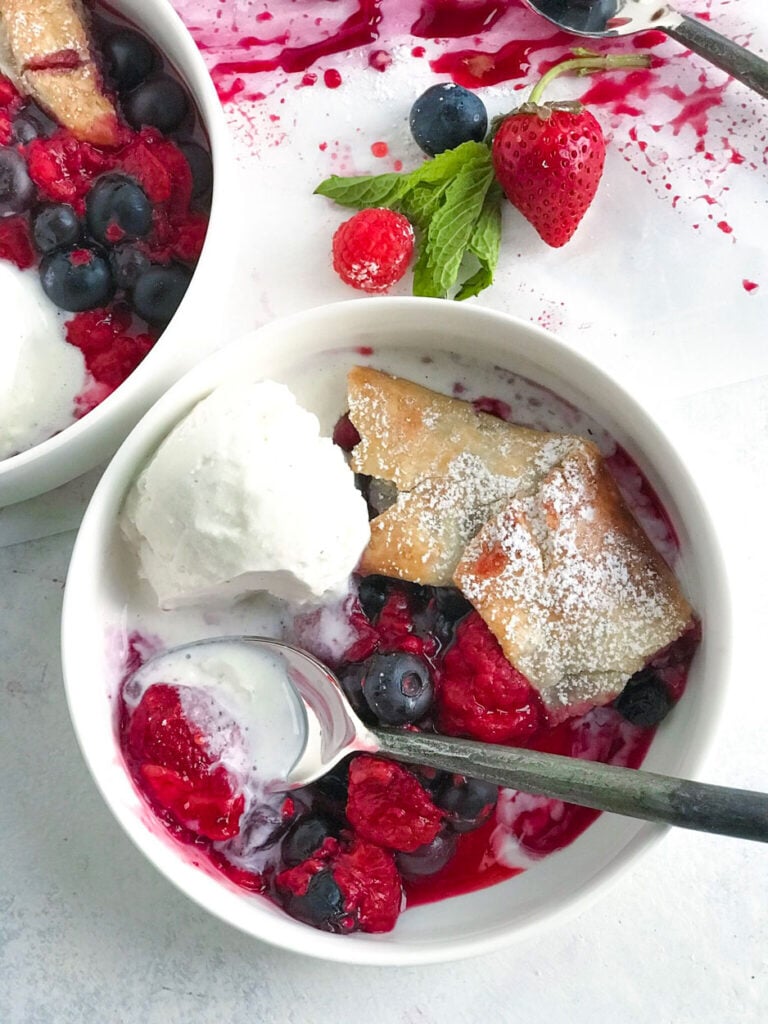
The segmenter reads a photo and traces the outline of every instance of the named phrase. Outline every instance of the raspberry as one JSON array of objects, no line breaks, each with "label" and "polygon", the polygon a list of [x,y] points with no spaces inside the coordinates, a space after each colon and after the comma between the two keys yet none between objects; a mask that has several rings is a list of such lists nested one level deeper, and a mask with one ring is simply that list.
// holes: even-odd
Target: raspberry
[{"label": "raspberry", "polygon": [[187,263],[196,263],[201,253],[207,230],[208,219],[205,215],[198,213],[190,213],[176,224],[176,236],[172,246],[172,254],[178,259]]},{"label": "raspberry", "polygon": [[356,839],[347,850],[340,854],[333,872],[335,879],[345,898],[345,907],[354,917],[360,930],[371,933],[386,932],[392,930],[400,913],[403,895],[400,877],[392,854],[376,846]]},{"label": "raspberry", "polygon": [[4,146],[8,145],[12,138],[13,133],[12,122],[5,111],[0,110],[0,145]]},{"label": "raspberry", "polygon": [[4,109],[10,106],[20,99],[19,93],[10,80],[0,75],[0,108]]},{"label": "raspberry", "polygon": [[360,211],[338,228],[333,237],[333,267],[345,283],[367,292],[384,292],[403,277],[413,254],[414,246],[414,234],[410,222],[402,215],[386,209],[375,208]]},{"label": "raspberry", "polygon": [[409,853],[432,841],[440,830],[443,814],[434,804],[426,791],[409,771],[397,764],[369,756],[358,756],[351,762],[347,809],[348,820],[360,838],[378,845]]},{"label": "raspberry", "polygon": [[239,832],[239,821],[244,809],[244,796],[234,792],[228,773],[223,767],[212,768],[213,760],[207,749],[207,737],[192,726],[183,713],[178,688],[158,683],[147,690],[128,723],[125,748],[134,774],[140,778],[145,789],[156,803],[187,829],[215,841],[231,838]]},{"label": "raspberry", "polygon": [[29,232],[28,222],[25,217],[15,216],[0,219],[0,258],[11,262],[21,269],[27,269],[33,266],[36,259]]},{"label": "raspberry", "polygon": [[104,152],[89,144],[80,142],[65,130],[61,129],[48,139],[36,138],[24,149],[29,174],[42,194],[43,198],[71,204],[80,215],[85,210],[85,196],[95,178],[115,166],[115,155]]},{"label": "raspberry", "polygon": [[300,920],[326,931],[346,934],[353,931],[380,932],[390,931],[398,919],[402,903],[402,886],[393,855],[387,851],[356,838],[347,846],[341,846],[337,839],[328,838],[318,853],[294,867],[280,872],[275,879],[276,889],[287,912]]},{"label": "raspberry", "polygon": [[66,340],[83,352],[87,369],[95,380],[114,389],[125,380],[141,361],[154,344],[154,340],[149,334],[129,335],[132,317],[128,308],[120,305],[78,313],[66,323]]},{"label": "raspberry", "polygon": [[521,742],[540,727],[543,712],[537,695],[523,675],[510,665],[496,639],[478,614],[473,612],[459,623],[454,642],[444,656],[438,680],[437,702],[438,708],[437,726],[439,731],[451,735],[466,736],[486,742],[501,743]]}]

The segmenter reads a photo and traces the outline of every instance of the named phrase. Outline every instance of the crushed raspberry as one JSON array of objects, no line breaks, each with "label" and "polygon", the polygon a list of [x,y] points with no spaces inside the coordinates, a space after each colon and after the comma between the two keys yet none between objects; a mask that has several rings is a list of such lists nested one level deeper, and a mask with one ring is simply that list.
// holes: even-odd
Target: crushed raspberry
[{"label": "crushed raspberry", "polygon": [[0,257],[14,264],[21,269],[28,269],[34,265],[36,258],[29,232],[27,220],[23,217],[16,216],[0,219]]},{"label": "crushed raspberry", "polygon": [[[305,897],[314,879],[323,872],[330,874],[341,895],[340,904],[332,914],[320,917],[310,916],[307,910],[296,915],[323,930],[344,933],[360,930],[372,933],[389,931],[394,927],[401,909],[403,896],[401,880],[392,853],[356,838],[347,846],[329,837],[318,852],[302,863],[279,873],[275,879],[276,891],[284,897]],[[296,911],[296,904],[288,898],[285,909]]]},{"label": "crushed raspberry", "polygon": [[333,267],[343,281],[355,288],[368,292],[384,292],[403,277],[412,258],[414,249],[414,235],[412,226],[404,215],[385,209],[375,208],[360,211],[338,228],[333,237]]},{"label": "crushed raspberry", "polygon": [[345,908],[354,918],[358,929],[371,933],[379,933],[391,931],[397,920],[402,906],[403,896],[401,880],[392,854],[374,845],[355,839],[348,849],[338,856],[333,872],[335,879],[345,898]]},{"label": "crushed raspberry", "polygon": [[477,413],[483,412],[505,421],[511,420],[512,416],[512,410],[509,404],[499,399],[482,396],[472,402],[473,407]]},{"label": "crushed raspberry", "polygon": [[11,81],[7,78],[0,76],[0,108],[5,109],[17,103],[20,99],[20,95]]},{"label": "crushed raspberry", "polygon": [[349,413],[345,413],[336,423],[334,428],[332,437],[333,443],[340,447],[344,452],[350,452],[361,441],[360,434],[350,420]]},{"label": "crushed raspberry", "polygon": [[129,333],[132,322],[131,312],[124,306],[116,305],[111,307],[97,309],[78,313],[67,322],[65,329],[66,340],[83,352],[87,369],[95,380],[114,389],[134,370],[154,344],[154,338],[144,333],[133,336]]},{"label": "crushed raspberry", "polygon": [[41,138],[35,139],[24,148],[29,173],[44,198],[54,201],[70,203],[80,215],[84,212],[86,195],[96,177],[115,167],[115,155],[101,150],[87,143],[80,142],[66,130],[60,129],[47,139]]},{"label": "crushed raspberry", "polygon": [[94,255],[92,251],[88,249],[82,248],[71,251],[70,260],[72,266],[85,266],[92,262]]},{"label": "crushed raspberry", "polygon": [[234,792],[228,773],[223,767],[212,768],[213,760],[207,750],[207,737],[192,727],[183,712],[177,687],[158,683],[148,689],[127,724],[126,751],[134,774],[139,776],[145,789],[155,801],[185,827],[214,841],[225,840],[238,834],[240,818],[244,809],[244,796]]},{"label": "crushed raspberry", "polygon": [[205,215],[198,213],[191,213],[176,224],[175,230],[176,234],[172,246],[172,253],[177,259],[187,263],[195,263],[200,257],[207,231],[208,220]]},{"label": "crushed raspberry", "polygon": [[146,136],[139,135],[124,148],[117,157],[117,164],[121,171],[135,178],[153,204],[161,204],[170,200],[173,187],[171,176],[161,160],[159,160]]},{"label": "crushed raspberry", "polygon": [[429,660],[436,655],[439,645],[434,635],[427,631],[415,632],[414,616],[409,597],[404,589],[394,586],[388,595],[374,625],[369,621],[356,602],[350,610],[349,621],[355,633],[355,639],[345,652],[343,660],[347,662],[362,662],[378,650],[384,653],[403,651]]},{"label": "crushed raspberry", "polygon": [[414,775],[400,765],[374,757],[358,756],[351,762],[347,806],[347,818],[359,837],[375,844],[404,852],[411,852],[432,841],[442,826],[443,812],[437,808]]},{"label": "crushed raspberry", "polygon": [[438,678],[437,700],[438,704],[437,729],[449,735],[465,736],[491,743],[520,743],[537,731],[543,721],[544,713],[538,696],[525,678],[506,659],[498,642],[479,615],[475,611],[461,621],[457,628],[454,642],[444,656]]},{"label": "crushed raspberry", "polygon": [[0,110],[0,145],[6,146],[11,142],[13,133],[12,121],[5,111]]}]

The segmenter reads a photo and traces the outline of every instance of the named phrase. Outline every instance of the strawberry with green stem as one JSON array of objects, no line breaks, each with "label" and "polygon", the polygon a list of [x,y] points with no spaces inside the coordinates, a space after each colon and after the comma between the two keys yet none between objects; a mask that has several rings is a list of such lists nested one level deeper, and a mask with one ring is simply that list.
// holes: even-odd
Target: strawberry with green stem
[{"label": "strawberry with green stem", "polygon": [[600,125],[593,115],[578,102],[540,103],[542,94],[552,79],[566,72],[584,74],[619,68],[647,67],[650,59],[644,55],[594,55],[585,50],[575,50],[575,57],[557,64],[546,73],[534,88],[527,102],[501,120],[492,141],[492,157],[496,178],[510,202],[526,217],[546,243],[554,247],[561,247],[571,238],[593,200],[601,178],[605,161],[605,142]]}]

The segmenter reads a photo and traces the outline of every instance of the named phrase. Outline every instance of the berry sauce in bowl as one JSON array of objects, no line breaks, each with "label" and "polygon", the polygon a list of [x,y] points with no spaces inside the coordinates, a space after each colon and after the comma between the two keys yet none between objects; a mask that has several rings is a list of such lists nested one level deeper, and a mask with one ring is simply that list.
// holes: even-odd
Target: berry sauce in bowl
[{"label": "berry sauce in bowl", "polygon": [[[321,781],[298,792],[243,805],[233,775],[222,776],[221,737],[194,715],[183,687],[159,684],[127,697],[123,683],[147,657],[188,640],[245,633],[289,639],[333,666],[358,710],[372,722],[460,735],[683,775],[694,773],[712,730],[727,662],[728,609],[719,553],[695,490],[673,452],[641,409],[601,373],[542,331],[499,314],[428,300],[373,299],[320,308],[259,330],[260,346],[245,338],[189,373],[144,418],[109,466],[83,522],[68,578],[63,621],[63,661],[71,715],[86,758],[114,814],[144,853],[186,893],[230,923],[277,945],[333,960],[383,964],[429,962],[495,949],[545,922],[562,919],[634,860],[664,829],[440,773],[403,767],[369,755],[352,756]],[[356,442],[346,414],[345,373],[354,365],[372,366],[530,428],[578,435],[596,444],[635,515],[680,581],[697,615],[689,630],[635,675],[616,701],[561,718],[548,714],[538,694],[507,660],[482,618],[455,588],[414,584],[384,576],[352,574],[348,595],[314,609],[296,608],[262,592],[238,602],[160,609],[119,526],[125,495],[161,440],[218,383],[229,379],[272,380],[289,386],[300,406],[317,415],[322,433],[346,448]],[[359,481],[370,504],[382,500],[369,481]]]},{"label": "berry sauce in bowl", "polygon": [[[20,40],[0,75],[0,286],[5,296],[11,342],[0,419],[0,504],[18,501],[69,480],[108,455],[145,407],[194,359],[177,354],[173,338],[196,303],[195,292],[210,277],[211,219],[218,221],[220,178],[226,178],[224,129],[217,99],[195,48],[178,18],[163,3],[139,4],[128,1],[114,5],[86,3],[84,20],[75,31],[79,49],[40,57],[30,53],[34,44],[14,23],[8,26]],[[55,89],[38,79],[56,67]],[[84,83],[89,86],[81,103],[74,100]]]}]

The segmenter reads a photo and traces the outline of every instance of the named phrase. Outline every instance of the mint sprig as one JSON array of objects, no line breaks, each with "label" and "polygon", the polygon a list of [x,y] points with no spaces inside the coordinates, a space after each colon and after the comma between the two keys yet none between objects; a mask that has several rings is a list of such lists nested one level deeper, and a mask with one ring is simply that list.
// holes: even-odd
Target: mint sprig
[{"label": "mint sprig", "polygon": [[340,205],[358,210],[371,207],[386,207],[406,215],[417,230],[417,260],[414,268],[413,293],[422,296],[466,298],[477,294],[491,284],[499,253],[502,192],[495,182],[490,149],[482,143],[466,142],[433,158],[411,172],[355,177],[332,176],[321,183],[315,191]]}]

